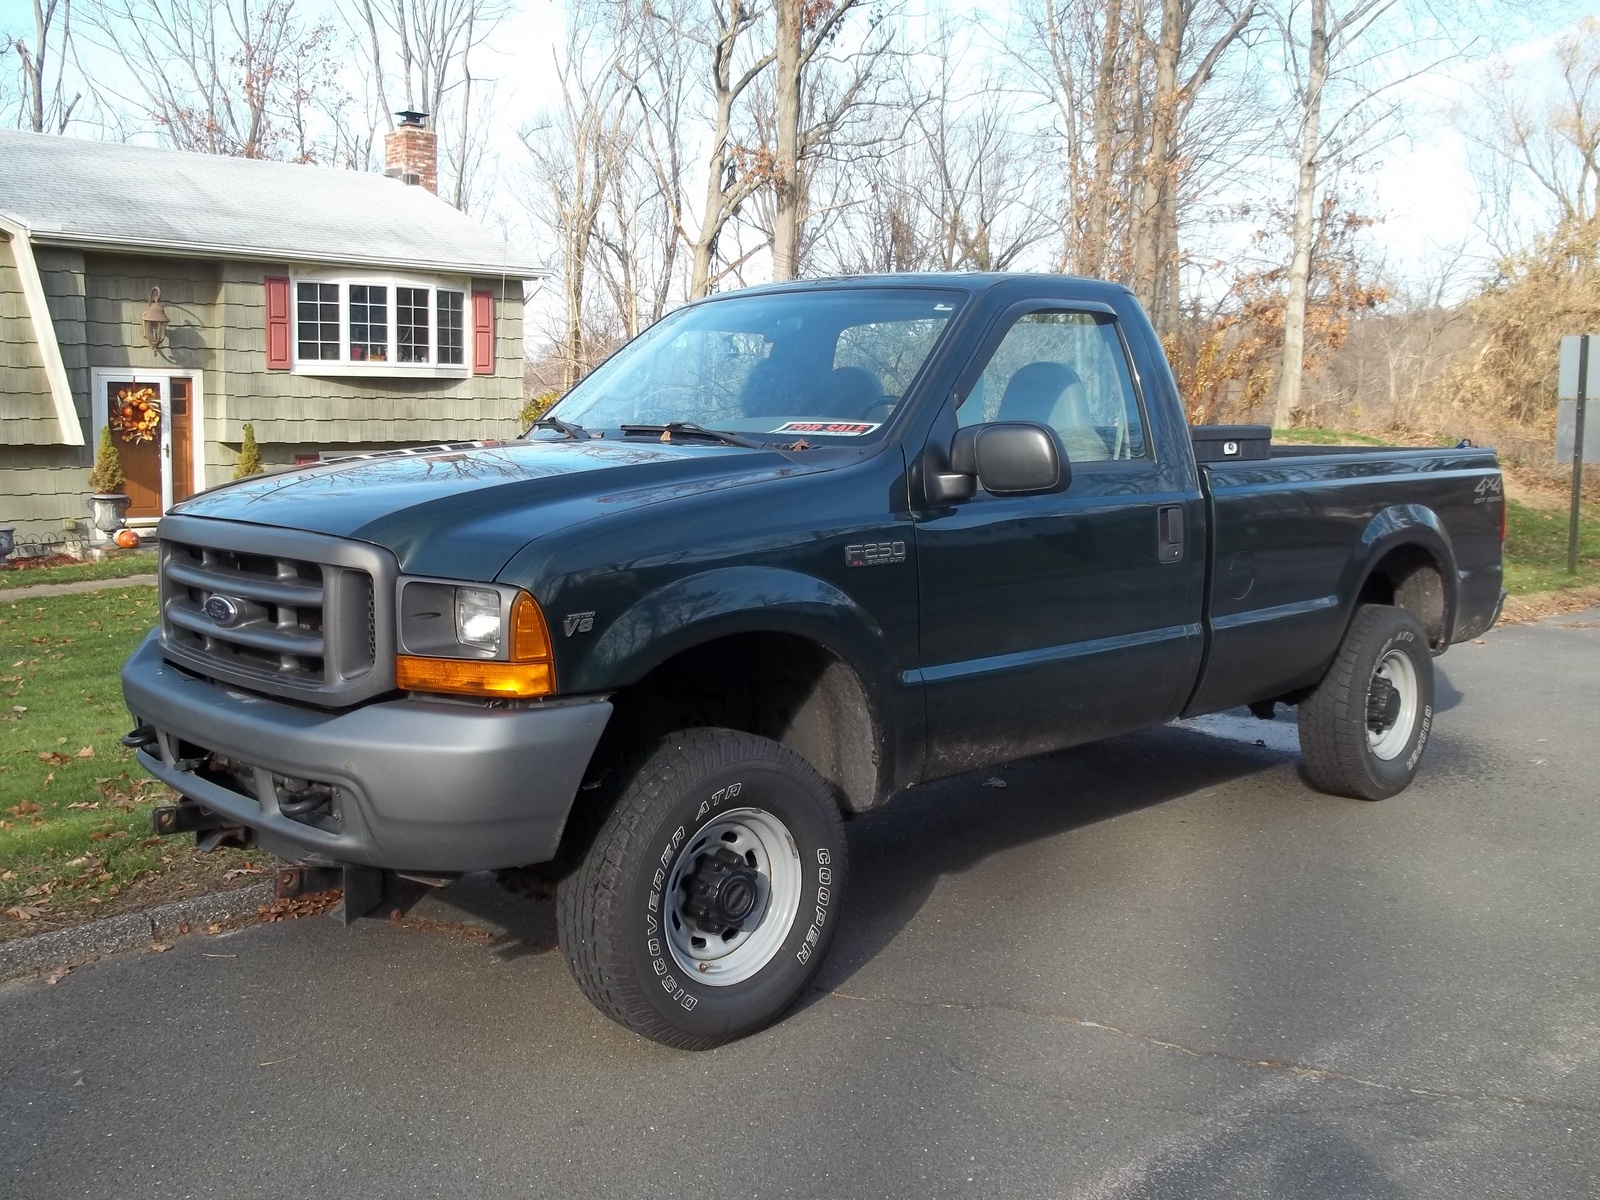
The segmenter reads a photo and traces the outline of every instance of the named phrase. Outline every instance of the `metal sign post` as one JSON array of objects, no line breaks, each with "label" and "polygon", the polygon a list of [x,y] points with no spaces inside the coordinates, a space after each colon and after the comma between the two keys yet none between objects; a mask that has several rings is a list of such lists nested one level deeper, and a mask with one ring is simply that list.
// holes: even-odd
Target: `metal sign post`
[{"label": "metal sign post", "polygon": [[1561,347],[1558,394],[1559,399],[1574,399],[1573,478],[1569,528],[1568,569],[1569,575],[1577,571],[1584,457],[1585,419],[1589,388],[1589,372],[1591,357],[1591,334],[1563,336]]}]

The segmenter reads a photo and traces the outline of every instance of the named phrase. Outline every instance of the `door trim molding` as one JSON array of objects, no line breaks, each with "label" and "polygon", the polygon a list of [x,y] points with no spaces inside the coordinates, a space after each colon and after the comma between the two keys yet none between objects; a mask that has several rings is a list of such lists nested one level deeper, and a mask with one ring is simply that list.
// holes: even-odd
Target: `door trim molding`
[{"label": "door trim molding", "polygon": [[[169,406],[171,398],[170,381],[177,377],[191,380],[190,411],[191,433],[191,480],[195,493],[204,489],[204,455],[206,441],[204,419],[204,373],[201,369],[175,368],[129,368],[113,367],[91,367],[91,408],[93,433],[96,445],[108,418],[106,384],[114,380],[123,380],[136,383],[161,382],[163,406]],[[164,410],[161,428],[161,488],[160,507],[163,515],[172,505],[171,416],[169,407]],[[148,519],[136,519],[129,523],[148,523]]]}]

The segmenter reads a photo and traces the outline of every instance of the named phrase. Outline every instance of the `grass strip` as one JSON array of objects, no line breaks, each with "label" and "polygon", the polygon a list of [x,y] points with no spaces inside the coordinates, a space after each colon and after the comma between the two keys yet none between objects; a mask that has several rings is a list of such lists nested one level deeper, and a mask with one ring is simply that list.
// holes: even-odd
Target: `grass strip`
[{"label": "grass strip", "polygon": [[33,568],[10,566],[0,572],[0,591],[43,585],[95,580],[112,579],[156,573],[156,553],[140,551],[102,561]]},{"label": "grass strip", "polygon": [[0,940],[66,924],[103,912],[118,911],[250,881],[263,873],[263,856],[226,851],[200,856],[186,838],[151,836],[151,808],[173,794],[138,768],[119,740],[130,725],[118,685],[120,666],[156,621],[156,589],[142,586],[63,596],[0,600]]}]

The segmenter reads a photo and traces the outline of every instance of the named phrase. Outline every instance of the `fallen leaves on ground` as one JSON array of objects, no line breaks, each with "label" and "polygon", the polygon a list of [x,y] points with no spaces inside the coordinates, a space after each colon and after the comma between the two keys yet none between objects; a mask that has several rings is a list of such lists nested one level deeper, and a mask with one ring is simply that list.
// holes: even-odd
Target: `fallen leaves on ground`
[{"label": "fallen leaves on ground", "polygon": [[62,964],[55,967],[49,974],[46,980],[47,984],[53,986],[72,972],[73,968],[69,965]]},{"label": "fallen leaves on ground", "polygon": [[342,897],[341,889],[333,889],[325,892],[308,894],[286,899],[279,899],[268,905],[261,906],[258,910],[259,919],[266,924],[287,920],[293,920],[326,912],[335,907]]},{"label": "fallen leaves on ground", "polygon": [[1502,625],[1523,623],[1562,613],[1575,612],[1600,604],[1600,587],[1577,587],[1568,589],[1510,597],[1506,601],[1500,621]]},{"label": "fallen leaves on ground", "polygon": [[150,950],[155,953],[164,953],[172,949],[172,943],[152,942],[149,946]]}]

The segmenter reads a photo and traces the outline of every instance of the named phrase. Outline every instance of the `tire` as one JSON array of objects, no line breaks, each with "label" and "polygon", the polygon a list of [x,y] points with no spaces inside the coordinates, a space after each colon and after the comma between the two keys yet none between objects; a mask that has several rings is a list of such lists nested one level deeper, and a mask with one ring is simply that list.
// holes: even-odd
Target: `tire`
[{"label": "tire", "polygon": [[579,988],[604,1014],[642,1036],[681,1049],[707,1049],[754,1032],[774,1022],[798,999],[822,963],[838,922],[848,867],[843,824],[829,785],[799,755],[768,739],[724,729],[694,729],[664,738],[634,774],[576,870],[560,882],[557,898],[558,929],[564,954]]},{"label": "tire", "polygon": [[1434,698],[1433,661],[1424,628],[1410,612],[1390,606],[1370,605],[1358,608],[1328,672],[1314,692],[1299,706],[1298,723],[1303,763],[1312,785],[1328,793],[1372,801],[1389,798],[1410,785],[1431,734]]}]

